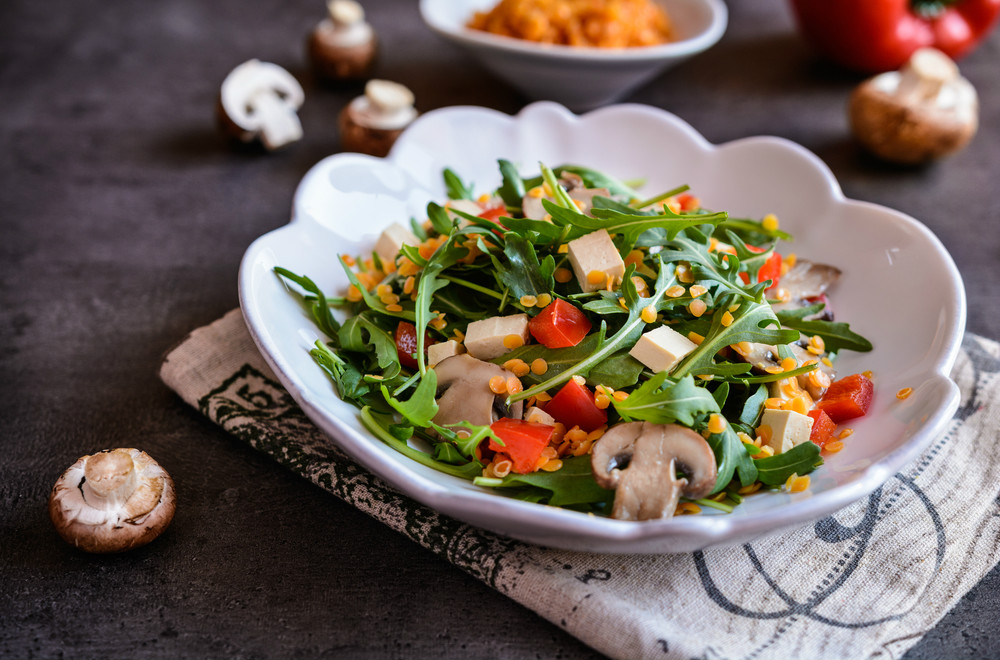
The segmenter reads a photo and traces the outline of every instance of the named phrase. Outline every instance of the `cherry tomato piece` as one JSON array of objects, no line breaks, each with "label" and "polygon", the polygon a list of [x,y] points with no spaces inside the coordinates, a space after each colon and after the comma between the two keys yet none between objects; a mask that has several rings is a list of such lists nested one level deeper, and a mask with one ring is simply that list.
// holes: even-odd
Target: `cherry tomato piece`
[{"label": "cherry tomato piece", "polygon": [[607,412],[597,407],[595,403],[593,394],[586,386],[579,384],[575,378],[568,381],[551,400],[545,406],[544,410],[556,420],[569,428],[576,426],[588,432],[592,431],[607,423]]},{"label": "cherry tomato piece", "polygon": [[816,407],[828,414],[831,419],[838,424],[848,420],[863,416],[868,412],[874,393],[874,386],[871,380],[862,374],[854,374],[832,383]]},{"label": "cherry tomato piece", "polygon": [[492,437],[489,442],[489,448],[497,453],[506,455],[513,463],[512,471],[523,475],[536,470],[542,452],[549,443],[555,427],[548,425],[509,418],[502,418],[491,424],[491,430],[503,441],[503,445],[498,444]]},{"label": "cherry tomato piece", "polygon": [[822,448],[826,443],[830,441],[837,426],[827,413],[819,409],[813,409],[806,414],[813,419],[813,425],[809,440],[815,444]]},{"label": "cherry tomato piece", "polygon": [[592,324],[582,311],[567,301],[557,298],[528,322],[528,329],[533,338],[547,348],[553,349],[574,346],[580,343],[592,328]]},{"label": "cherry tomato piece", "polygon": [[[417,349],[417,338],[415,325],[406,321],[400,321],[395,331],[394,338],[397,350],[398,358],[401,365],[412,370],[418,369],[418,363],[415,357]],[[426,351],[426,347],[436,342],[425,333],[425,339],[424,346]]]}]

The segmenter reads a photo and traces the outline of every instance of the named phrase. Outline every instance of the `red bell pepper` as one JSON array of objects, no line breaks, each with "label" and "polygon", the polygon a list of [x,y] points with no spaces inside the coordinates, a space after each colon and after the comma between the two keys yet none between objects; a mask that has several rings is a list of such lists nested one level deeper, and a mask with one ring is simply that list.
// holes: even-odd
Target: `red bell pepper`
[{"label": "red bell pepper", "polygon": [[567,301],[557,298],[528,322],[528,329],[533,338],[547,348],[552,349],[574,346],[580,343],[592,328],[592,324],[582,311]]},{"label": "red bell pepper", "polygon": [[876,73],[899,69],[918,48],[935,47],[955,60],[969,53],[991,30],[1000,14],[1000,0],[790,0],[800,29],[805,38],[820,52],[838,64],[861,72]]},{"label": "red bell pepper", "polygon": [[815,444],[822,448],[832,437],[837,425],[830,417],[827,413],[819,409],[813,409],[806,414],[813,419],[813,424],[809,440]]},{"label": "red bell pepper", "polygon": [[816,404],[816,408],[828,414],[833,421],[839,424],[847,420],[863,416],[868,412],[874,393],[874,386],[871,380],[862,374],[855,374],[841,379],[831,384],[820,401]]},{"label": "red bell pepper", "polygon": [[[406,321],[400,321],[395,331],[394,338],[397,350],[398,359],[401,365],[412,370],[418,369],[418,363],[415,356],[417,349],[417,338],[415,325]],[[424,344],[425,348],[435,342],[426,333]]]},{"label": "red bell pepper", "polygon": [[498,453],[506,455],[512,462],[512,471],[521,474],[526,474],[535,471],[543,450],[549,443],[555,427],[548,425],[508,418],[502,418],[491,424],[490,429],[504,442],[502,446],[491,437],[489,443],[489,448]]},{"label": "red bell pepper", "polygon": [[607,412],[597,407],[595,403],[593,394],[586,386],[579,383],[574,378],[569,380],[545,406],[544,410],[556,420],[569,428],[576,426],[585,431],[590,432],[607,423]]}]

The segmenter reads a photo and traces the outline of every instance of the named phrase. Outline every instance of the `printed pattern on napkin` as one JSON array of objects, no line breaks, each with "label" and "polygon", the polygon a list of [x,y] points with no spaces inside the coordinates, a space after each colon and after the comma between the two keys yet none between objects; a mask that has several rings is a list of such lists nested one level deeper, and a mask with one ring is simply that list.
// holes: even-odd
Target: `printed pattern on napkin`
[{"label": "printed pattern on napkin", "polygon": [[542,548],[497,536],[441,515],[405,497],[353,462],[307,419],[267,367],[248,334],[237,310],[209,326],[195,331],[166,357],[160,376],[188,402],[232,434],[541,615],[606,655],[623,658],[760,659],[794,657],[827,658],[899,658],[996,564],[1000,547],[1000,458],[995,450],[1000,426],[1000,344],[967,335],[953,374],[962,392],[961,406],[946,432],[917,459],[865,499],[809,526],[760,538],[744,545],[679,555],[599,555]]}]

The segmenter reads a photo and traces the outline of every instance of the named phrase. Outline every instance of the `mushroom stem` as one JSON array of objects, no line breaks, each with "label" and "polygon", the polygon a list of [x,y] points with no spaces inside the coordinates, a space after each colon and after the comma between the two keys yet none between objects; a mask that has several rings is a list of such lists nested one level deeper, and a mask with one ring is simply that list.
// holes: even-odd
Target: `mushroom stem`
[{"label": "mushroom stem", "polygon": [[288,106],[286,102],[269,89],[256,94],[247,102],[263,119],[261,130],[261,139],[268,149],[275,149],[298,140],[302,138],[302,129],[300,121],[294,109]]},{"label": "mushroom stem", "polygon": [[959,77],[959,71],[957,65],[949,58],[940,51],[932,48],[925,48],[917,51],[900,71],[900,77],[897,90],[897,96],[905,102],[920,103],[932,103],[936,100],[944,86]]},{"label": "mushroom stem", "polygon": [[121,508],[133,494],[138,486],[138,479],[133,460],[128,453],[116,450],[95,455],[87,462],[84,472],[84,480],[81,487],[85,501],[91,507],[105,511],[112,511]]}]

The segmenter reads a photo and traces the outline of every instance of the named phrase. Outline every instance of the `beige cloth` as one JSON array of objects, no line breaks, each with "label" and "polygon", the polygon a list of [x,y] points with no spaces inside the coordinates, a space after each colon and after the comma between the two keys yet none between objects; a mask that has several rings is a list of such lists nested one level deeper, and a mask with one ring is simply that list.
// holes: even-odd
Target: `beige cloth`
[{"label": "beige cloth", "polygon": [[1000,345],[980,337],[967,336],[953,374],[963,395],[957,416],[922,456],[868,497],[817,523],[738,546],[678,555],[637,556],[599,555],[546,549],[502,538],[447,518],[401,495],[351,461],[305,417],[266,366],[248,334],[237,310],[208,326],[195,331],[166,356],[160,377],[187,401],[223,427],[286,466],[433,551],[607,655],[618,658],[895,658],[901,656],[997,563],[1000,543],[1000,451]]}]

